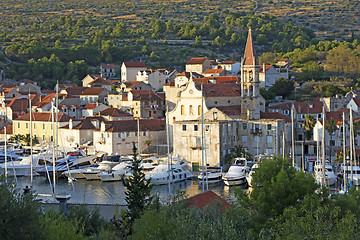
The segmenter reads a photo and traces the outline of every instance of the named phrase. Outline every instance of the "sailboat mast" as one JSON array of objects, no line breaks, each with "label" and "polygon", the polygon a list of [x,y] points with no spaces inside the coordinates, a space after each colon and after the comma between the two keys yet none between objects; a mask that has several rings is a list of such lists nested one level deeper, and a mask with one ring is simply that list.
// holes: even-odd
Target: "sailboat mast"
[{"label": "sailboat mast", "polygon": [[168,169],[169,177],[168,175],[169,180],[168,183],[168,187],[169,201],[171,200],[170,195],[171,197],[171,193],[170,176],[170,169],[171,171],[170,164],[170,148],[169,143],[170,139],[169,132],[169,114],[168,107],[168,103],[166,100],[166,127],[167,143],[167,147],[168,163]]},{"label": "sailboat mast", "polygon": [[343,171],[344,191],[346,191],[346,142],[345,125],[345,114],[343,111],[343,117],[342,115],[343,123]]},{"label": "sailboat mast", "polygon": [[205,178],[204,173],[205,175],[204,168],[204,124],[203,107],[203,84],[201,84],[201,120],[202,124],[201,139],[202,159],[202,171],[203,175],[202,182],[202,190],[204,193],[205,189],[204,178]]},{"label": "sailboat mast", "polygon": [[323,106],[323,123],[322,140],[322,185],[325,185],[325,110]]},{"label": "sailboat mast", "polygon": [[292,164],[294,168],[295,166],[295,151],[294,147],[295,149],[294,138],[294,112],[293,108],[294,110],[294,105],[292,105],[291,112],[291,119],[292,135]]},{"label": "sailboat mast", "polygon": [[56,187],[56,183],[55,166],[55,132],[54,115],[54,104],[52,101],[52,108],[51,106],[52,112],[51,111],[52,118],[52,122],[53,138],[53,157],[52,155],[53,159],[53,191],[54,197],[56,196],[56,192],[55,191]]},{"label": "sailboat mast", "polygon": [[140,159],[141,154],[141,150],[140,135],[140,117],[138,117],[137,120],[137,128],[138,142],[139,157]]},{"label": "sailboat mast", "polygon": [[352,108],[350,104],[350,143],[349,141],[350,145],[350,160],[351,176],[351,180],[350,185],[352,184],[353,178],[353,130],[352,132],[353,127],[353,123]]},{"label": "sailboat mast", "polygon": [[5,177],[7,180],[7,173],[8,175],[7,166],[7,135],[6,126],[4,127],[5,139]]},{"label": "sailboat mast", "polygon": [[30,118],[30,145],[31,163],[30,162],[31,166],[31,189],[33,185],[33,148],[32,150],[33,144],[33,140],[32,138],[33,134],[32,129],[33,131],[32,127],[33,129],[32,122],[32,113],[31,96],[29,91],[29,102]]},{"label": "sailboat mast", "polygon": [[57,80],[56,95],[56,133],[55,137],[56,145],[55,144],[56,148],[56,153],[55,151],[56,155],[56,159],[58,159],[58,135],[59,121],[58,116],[59,108],[58,89],[59,84]]},{"label": "sailboat mast", "polygon": [[283,145],[282,143],[282,156],[285,160],[285,130],[283,132],[282,141]]}]

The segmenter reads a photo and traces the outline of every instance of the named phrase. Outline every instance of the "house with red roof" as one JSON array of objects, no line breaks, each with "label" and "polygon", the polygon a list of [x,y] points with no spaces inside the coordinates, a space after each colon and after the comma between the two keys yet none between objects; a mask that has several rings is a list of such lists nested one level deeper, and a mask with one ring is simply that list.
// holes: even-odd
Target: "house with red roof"
[{"label": "house with red roof", "polygon": [[100,116],[107,120],[107,121],[124,120],[133,120],[133,116],[132,115],[121,110],[116,108],[108,107],[110,108],[108,108],[97,113],[96,116]]},{"label": "house with red roof", "polygon": [[93,130],[100,130],[100,123],[106,121],[103,117],[96,116],[98,117],[88,117],[77,119],[71,119],[63,126],[59,128],[59,138],[60,138],[59,142],[62,147],[66,148],[71,149],[79,147],[87,147],[93,145]]},{"label": "house with red roof", "polygon": [[129,81],[136,81],[136,77],[138,72],[141,71],[145,71],[147,68],[144,62],[123,62],[122,66],[121,67],[121,80],[122,82]]},{"label": "house with red roof", "polygon": [[208,69],[207,71],[203,73],[203,76],[206,77],[212,77],[217,76],[215,77],[221,76],[225,76],[225,72],[227,72],[223,69]]},{"label": "house with red roof", "polygon": [[101,77],[106,77],[104,78],[110,77],[108,78],[113,77],[115,77],[116,76],[115,65],[113,64],[104,64],[100,66],[100,69]]},{"label": "house with red roof", "polygon": [[212,66],[211,62],[208,58],[204,57],[201,57],[197,58],[191,58],[186,64],[185,69],[186,67],[186,72],[195,72],[199,74],[203,74],[204,73],[208,70],[212,68]]},{"label": "house with red roof", "polygon": [[156,149],[158,146],[163,144],[166,140],[165,128],[166,124],[165,120],[159,119],[140,119],[138,124],[137,120],[125,120],[102,122],[100,124],[100,129],[93,131],[94,150],[106,152],[110,155],[116,154],[127,155],[132,154],[133,142],[135,142],[139,154],[146,152],[148,152],[148,148],[144,141],[151,140],[151,149]]},{"label": "house with red roof", "polygon": [[133,115],[134,118],[165,118],[165,93],[156,92],[152,90],[133,90],[128,93],[126,97],[121,100],[121,108],[125,110],[129,113]]},{"label": "house with red roof", "polygon": [[264,65],[260,66],[259,76],[260,86],[261,88],[265,88],[267,89],[274,85],[277,79],[282,78],[288,79],[289,78],[288,69],[286,68],[276,68],[272,65],[268,65],[262,64]]},{"label": "house with red roof", "polygon": [[[33,135],[38,137],[40,141],[44,143],[50,142],[54,140],[53,126],[52,117],[53,117],[51,112],[31,112],[32,129]],[[30,133],[30,112],[24,115],[13,120],[13,134],[25,134]],[[55,122],[56,120],[61,128],[63,126],[72,118],[66,114],[62,113],[54,114]]]},{"label": "house with red roof", "polygon": [[137,72],[136,81],[141,81],[146,83],[147,84],[148,84],[156,91],[160,90],[166,82],[166,78],[165,71],[161,71],[149,69],[146,70]]},{"label": "house with red roof", "polygon": [[15,89],[17,88],[0,88],[0,105],[3,102],[7,102],[16,97],[20,95],[22,95]]},{"label": "house with red roof", "polygon": [[95,116],[97,113],[106,109],[110,107],[106,105],[101,103],[89,103],[82,107],[82,117],[88,117]]}]

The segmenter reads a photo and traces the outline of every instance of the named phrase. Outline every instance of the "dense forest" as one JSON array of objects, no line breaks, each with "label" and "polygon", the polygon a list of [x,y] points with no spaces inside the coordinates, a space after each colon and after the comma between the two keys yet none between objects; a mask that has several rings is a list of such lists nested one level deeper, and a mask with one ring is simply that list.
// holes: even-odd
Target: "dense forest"
[{"label": "dense forest", "polygon": [[[113,63],[120,64],[124,61],[144,61],[149,68],[166,68],[183,70],[187,60],[192,57],[206,56],[212,59],[229,60],[240,60],[244,50],[248,28],[252,28],[258,54],[264,54],[260,59],[262,63],[270,64],[283,57],[288,57],[295,67],[294,75],[301,80],[319,80],[333,77],[348,78],[356,78],[360,75],[358,42],[356,33],[345,37],[346,42],[337,40],[319,41],[317,34],[319,29],[292,19],[277,18],[261,11],[272,5],[276,8],[286,7],[277,2],[270,3],[260,2],[257,6],[254,2],[214,1],[188,1],[184,2],[168,1],[151,2],[133,1],[120,1],[116,2],[104,1],[45,1],[20,1],[0,2],[0,9],[2,9],[0,27],[5,30],[0,35],[0,41],[3,47],[0,56],[0,68],[5,69],[7,78],[15,80],[27,78],[39,81],[44,88],[52,87],[57,80],[79,82],[88,73],[98,72],[98,66],[102,63]],[[346,54],[340,65],[336,59],[345,49]],[[351,61],[351,66],[345,66],[348,57]],[[296,3],[288,2],[287,7]]]}]

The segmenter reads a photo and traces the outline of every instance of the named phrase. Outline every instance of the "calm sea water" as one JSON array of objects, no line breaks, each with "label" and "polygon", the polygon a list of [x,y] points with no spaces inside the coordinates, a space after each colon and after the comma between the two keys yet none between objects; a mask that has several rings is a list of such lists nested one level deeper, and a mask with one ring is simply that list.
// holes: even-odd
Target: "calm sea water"
[{"label": "calm sea water", "polygon": [[[56,184],[56,190],[59,195],[64,193],[72,195],[69,202],[74,203],[101,204],[118,204],[122,205],[126,203],[124,198],[126,189],[121,182],[103,182],[98,180],[88,181],[85,179],[80,179],[72,184],[65,179],[60,179]],[[189,181],[172,184],[170,193],[173,196],[180,192],[184,192],[189,197],[193,196],[202,192],[202,187],[199,182],[188,180]],[[33,182],[33,190],[40,196],[38,197],[44,200],[55,200],[51,196],[52,190],[48,180],[43,177],[34,177]],[[230,202],[235,202],[235,187],[229,187],[221,183],[214,185],[209,185],[209,190],[211,190],[225,199]],[[165,203],[169,201],[169,189],[168,185],[160,185],[158,186],[153,186],[152,192],[159,196],[160,200]],[[22,189],[31,185],[30,177],[17,177],[17,188]],[[239,187],[244,189],[244,185]]]}]

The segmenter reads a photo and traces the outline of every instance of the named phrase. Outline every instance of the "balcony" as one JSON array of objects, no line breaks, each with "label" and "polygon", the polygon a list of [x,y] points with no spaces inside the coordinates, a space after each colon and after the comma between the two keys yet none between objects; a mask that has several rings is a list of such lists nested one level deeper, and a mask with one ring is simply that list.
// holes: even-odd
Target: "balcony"
[{"label": "balcony", "polygon": [[262,129],[258,128],[254,128],[250,130],[250,133],[256,135],[261,135],[262,133]]}]

